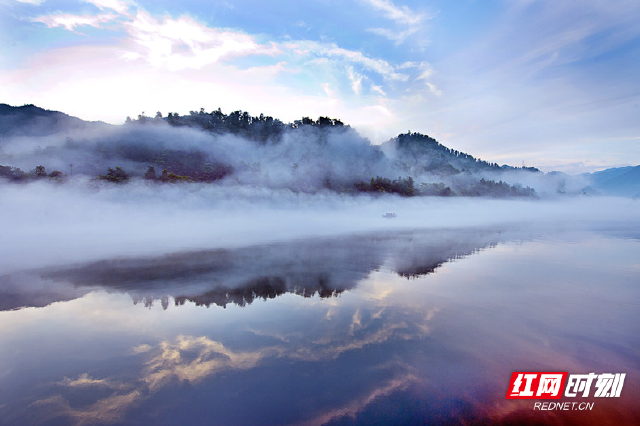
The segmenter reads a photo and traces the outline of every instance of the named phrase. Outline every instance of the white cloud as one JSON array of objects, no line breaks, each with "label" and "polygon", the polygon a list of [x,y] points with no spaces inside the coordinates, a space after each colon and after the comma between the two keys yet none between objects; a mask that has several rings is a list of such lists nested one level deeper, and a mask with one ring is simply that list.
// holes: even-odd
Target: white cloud
[{"label": "white cloud", "polygon": [[287,62],[281,61],[274,65],[260,66],[251,67],[240,71],[240,74],[248,78],[257,79],[255,78],[264,80],[275,76],[283,72],[295,73],[294,71],[287,69]]},{"label": "white cloud", "polygon": [[323,56],[340,59],[348,63],[357,64],[370,71],[375,72],[386,79],[400,81],[407,81],[409,76],[405,74],[396,72],[396,68],[388,62],[381,59],[371,58],[359,51],[350,50],[338,47],[336,44],[329,44],[306,40],[300,41],[286,45],[299,55],[307,55],[312,54],[318,56]]},{"label": "white cloud", "polygon": [[423,64],[422,69],[423,67],[423,70],[419,76],[418,75],[417,80],[428,80],[434,73],[434,71],[432,67],[428,64]]},{"label": "white cloud", "polygon": [[435,85],[431,83],[427,83],[427,86],[430,92],[436,96],[440,97],[442,95],[442,91],[435,86]]},{"label": "white cloud", "polygon": [[63,27],[70,31],[75,31],[75,27],[82,26],[89,26],[97,28],[100,28],[104,23],[109,22],[117,18],[117,15],[109,13],[110,14],[88,15],[58,14],[41,16],[33,18],[32,21],[44,23],[48,28]]},{"label": "white cloud", "polygon": [[57,383],[58,385],[67,387],[72,388],[78,388],[101,387],[115,390],[124,389],[130,389],[132,386],[121,383],[113,382],[108,379],[95,379],[88,375],[88,373],[83,373],[76,379],[72,379],[65,377],[62,381]]},{"label": "white cloud", "polygon": [[334,100],[337,98],[336,93],[331,87],[330,83],[322,83],[321,86],[323,90],[323,91],[329,99]]},{"label": "white cloud", "polygon": [[139,10],[135,18],[124,25],[130,37],[129,51],[126,57],[131,58],[142,57],[154,66],[169,69],[173,71],[190,68],[198,69],[210,64],[233,57],[239,57],[251,55],[269,55],[273,56],[281,52],[274,43],[267,45],[260,45],[253,37],[242,32],[212,28],[198,22],[189,17],[184,16],[177,19],[165,18],[162,22],[151,16],[148,12]]},{"label": "white cloud", "polygon": [[[378,11],[381,11],[386,18],[395,22],[395,28],[369,28],[368,31],[380,36],[384,37],[398,45],[402,44],[411,36],[422,30],[424,20],[431,18],[424,14],[415,12],[406,6],[397,6],[392,2],[388,0],[366,0],[368,4]],[[412,37],[415,39],[414,47],[421,49],[429,42],[423,37]]]},{"label": "white cloud", "polygon": [[47,0],[16,0],[17,2],[29,4],[36,5],[41,5],[45,1]]},{"label": "white cloud", "polygon": [[415,25],[420,23],[425,19],[424,15],[416,13],[406,6],[397,6],[392,2],[388,0],[366,0],[370,5],[377,10],[382,11],[386,18],[393,20],[400,24]]},{"label": "white cloud", "polygon": [[85,2],[93,4],[101,10],[110,9],[120,14],[125,14],[128,9],[128,5],[124,1],[118,0],[82,0]]},{"label": "white cloud", "polygon": [[351,82],[351,87],[353,91],[356,95],[359,95],[361,90],[363,76],[358,74],[354,71],[353,67],[349,67],[348,72],[348,76]]},{"label": "white cloud", "polygon": [[401,44],[411,35],[417,32],[417,27],[411,27],[403,31],[398,31],[382,28],[372,28],[367,30],[373,33],[385,37],[390,40],[395,42],[396,45]]},{"label": "white cloud", "polygon": [[407,61],[403,63],[396,67],[398,69],[407,69],[414,68],[422,64],[423,63],[419,63],[412,61]]},{"label": "white cloud", "polygon": [[386,98],[386,94],[384,91],[381,86],[372,85],[371,88],[372,91],[378,93],[382,96],[385,96]]},{"label": "white cloud", "polygon": [[135,15],[127,15],[128,4],[119,0],[83,0],[103,10],[110,9],[117,13],[103,13],[95,15],[84,15],[62,14],[44,15],[32,19],[36,22],[42,22],[50,28],[63,27],[70,31],[75,31],[76,27],[85,26],[100,28],[105,24],[119,17],[128,36],[124,45],[119,47],[125,51],[120,56],[126,59],[133,60],[142,58],[154,66],[174,71],[191,68],[199,69],[205,66],[228,58],[252,55],[276,55],[281,53],[275,43],[264,45],[257,42],[254,37],[239,31],[211,28],[189,17],[183,16],[176,19],[169,17],[159,20],[140,8]]}]

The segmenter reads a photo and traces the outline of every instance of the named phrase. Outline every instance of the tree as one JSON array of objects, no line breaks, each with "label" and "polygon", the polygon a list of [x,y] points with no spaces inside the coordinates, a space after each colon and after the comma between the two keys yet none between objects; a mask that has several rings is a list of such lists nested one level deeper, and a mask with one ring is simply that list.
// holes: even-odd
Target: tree
[{"label": "tree", "polygon": [[36,178],[40,178],[47,177],[47,174],[45,170],[45,167],[41,165],[37,165],[39,166],[36,166],[33,172],[33,173]]},{"label": "tree", "polygon": [[65,179],[65,174],[62,172],[58,170],[55,170],[51,172],[48,177],[53,180],[60,182]]},{"label": "tree", "polygon": [[116,183],[123,183],[129,180],[130,176],[120,167],[116,167],[116,169],[108,168],[108,171],[106,175],[102,175],[97,178],[101,180],[105,180]]},{"label": "tree", "polygon": [[154,180],[156,179],[156,175],[155,170],[153,166],[149,166],[144,176],[144,178],[150,180]]},{"label": "tree", "polygon": [[7,166],[0,166],[0,178],[6,178],[10,180],[15,182],[22,181],[26,180],[28,177],[27,173],[26,173],[19,168],[15,167]]}]

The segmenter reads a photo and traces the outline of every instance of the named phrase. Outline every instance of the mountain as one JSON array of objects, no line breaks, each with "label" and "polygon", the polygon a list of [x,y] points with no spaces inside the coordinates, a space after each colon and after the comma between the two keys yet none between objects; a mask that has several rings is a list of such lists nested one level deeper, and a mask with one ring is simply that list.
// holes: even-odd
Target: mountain
[{"label": "mountain", "polygon": [[88,122],[61,112],[48,110],[32,105],[27,105],[16,107],[5,104],[0,104],[0,137],[27,136],[46,136],[66,132],[78,130],[85,130],[94,127],[101,127],[110,126],[105,123],[99,122]]},{"label": "mountain", "polygon": [[529,167],[517,168],[506,165],[501,166],[496,163],[490,163],[474,157],[469,154],[446,147],[430,136],[417,133],[408,132],[386,142],[382,146],[383,151],[396,157],[406,171],[412,174],[420,174],[426,172],[434,173],[440,175],[449,176],[464,172],[474,173],[481,171],[494,172],[498,173],[505,170],[522,170],[532,172],[541,172],[537,168]]},{"label": "mountain", "polygon": [[592,188],[604,194],[611,195],[628,196],[636,198],[640,198],[640,165],[608,169],[588,175],[592,183]]}]

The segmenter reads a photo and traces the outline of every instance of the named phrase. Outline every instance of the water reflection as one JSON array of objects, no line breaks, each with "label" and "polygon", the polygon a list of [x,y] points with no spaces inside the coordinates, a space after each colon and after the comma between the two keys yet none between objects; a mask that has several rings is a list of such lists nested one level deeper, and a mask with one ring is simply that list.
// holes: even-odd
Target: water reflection
[{"label": "water reflection", "polygon": [[[0,424],[109,425],[240,424],[324,425],[377,424],[600,424],[613,421],[630,425],[640,418],[640,364],[638,283],[640,276],[639,241],[590,233],[552,235],[486,230],[423,232],[302,241],[241,249],[174,254],[160,258],[118,259],[77,266],[25,272],[9,278],[30,285],[22,300],[47,283],[58,287],[47,307],[0,312]],[[594,412],[534,412],[532,401],[504,400],[506,385],[512,371],[626,372],[627,376],[621,399],[596,399]],[[131,299],[147,301],[148,309],[132,306]],[[201,305],[227,306],[204,310]]]},{"label": "water reflection", "polygon": [[505,236],[505,231],[481,229],[445,230],[403,232],[391,234],[365,235],[286,242],[229,250],[215,250],[179,253],[156,257],[110,259],[82,265],[17,273],[0,278],[0,309],[5,310],[26,307],[41,307],[57,301],[69,301],[97,288],[129,293],[135,302],[149,307],[157,300],[166,309],[171,298],[179,306],[190,300],[199,306],[217,305],[224,307],[231,303],[241,306],[249,305],[256,299],[268,300],[287,293],[308,297],[330,298],[354,287],[372,271],[387,266],[406,278],[414,278],[432,273],[443,263],[464,257],[481,249],[492,247]]}]

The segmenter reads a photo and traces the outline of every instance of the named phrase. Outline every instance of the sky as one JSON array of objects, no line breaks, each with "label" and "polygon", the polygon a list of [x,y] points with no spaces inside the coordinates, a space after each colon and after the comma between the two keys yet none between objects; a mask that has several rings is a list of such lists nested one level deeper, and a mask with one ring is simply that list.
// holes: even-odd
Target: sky
[{"label": "sky", "polygon": [[640,3],[636,0],[421,0],[198,1],[60,0],[0,0],[0,102],[12,105],[32,104],[86,119],[122,124],[127,116],[146,114],[222,109],[226,114],[236,110],[267,114],[288,122],[306,116],[339,118],[376,144],[408,131],[426,133],[447,146],[499,164],[536,166],[545,171],[558,170],[572,174],[640,163],[640,24]]}]

